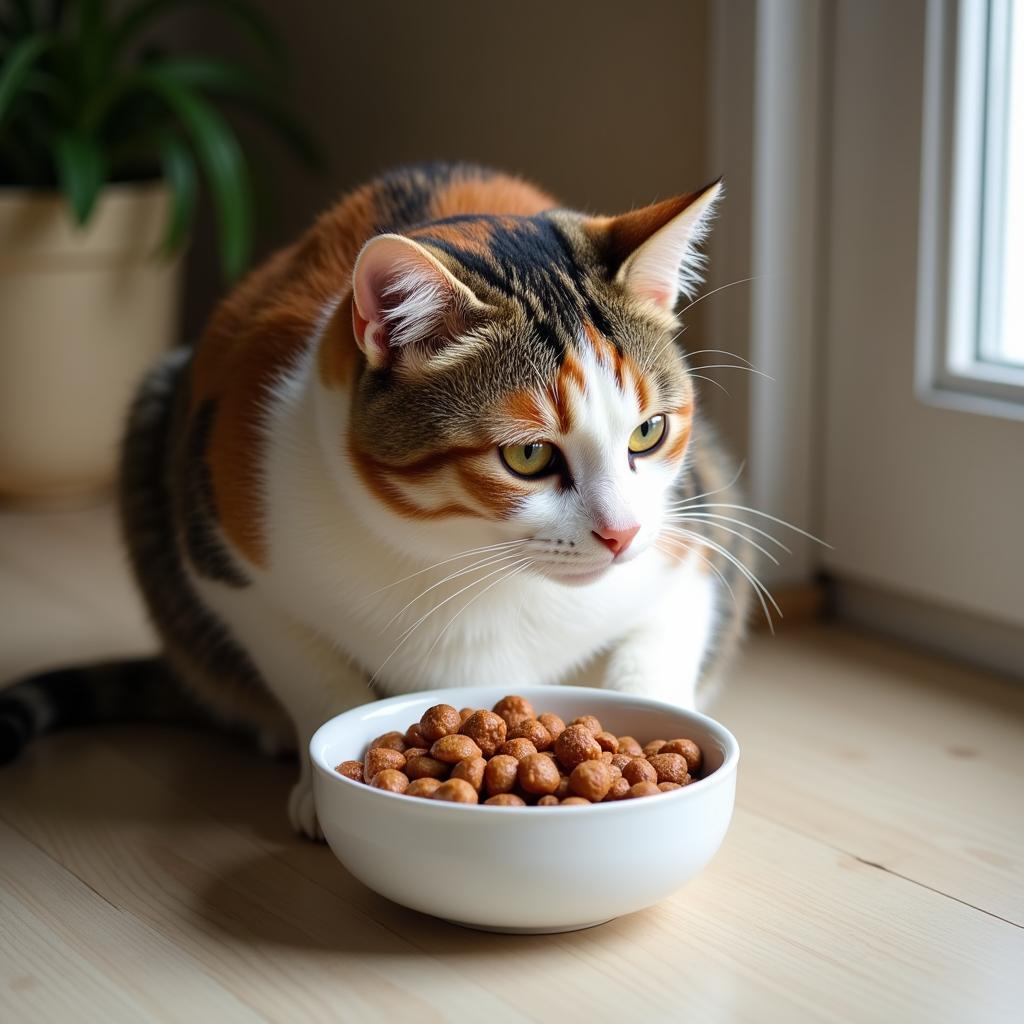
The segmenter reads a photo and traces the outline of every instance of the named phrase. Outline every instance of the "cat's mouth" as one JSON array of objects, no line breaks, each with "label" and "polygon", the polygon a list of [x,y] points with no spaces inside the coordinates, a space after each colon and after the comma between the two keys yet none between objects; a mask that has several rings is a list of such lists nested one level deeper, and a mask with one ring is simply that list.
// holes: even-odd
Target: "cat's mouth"
[{"label": "cat's mouth", "polygon": [[560,567],[557,571],[550,571],[544,574],[549,578],[568,585],[582,585],[594,582],[606,575],[612,567],[614,563],[610,561],[601,567],[571,571]]}]

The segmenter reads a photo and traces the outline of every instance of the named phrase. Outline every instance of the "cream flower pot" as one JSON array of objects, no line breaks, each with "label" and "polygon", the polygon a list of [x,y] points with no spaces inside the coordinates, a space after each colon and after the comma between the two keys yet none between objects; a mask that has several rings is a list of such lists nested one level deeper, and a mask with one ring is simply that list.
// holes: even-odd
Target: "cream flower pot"
[{"label": "cream flower pot", "polygon": [[8,498],[65,499],[100,491],[114,480],[121,432],[136,383],[157,355],[176,341],[180,262],[155,255],[168,217],[169,193],[163,183],[107,186],[85,230],[76,228],[63,198],[54,193],[0,188],[0,494]]}]

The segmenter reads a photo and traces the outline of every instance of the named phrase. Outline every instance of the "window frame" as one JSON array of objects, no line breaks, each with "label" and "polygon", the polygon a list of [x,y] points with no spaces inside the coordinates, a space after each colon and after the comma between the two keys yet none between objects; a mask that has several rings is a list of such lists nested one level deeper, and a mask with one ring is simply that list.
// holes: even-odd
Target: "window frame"
[{"label": "window frame", "polygon": [[1024,419],[1024,368],[984,359],[982,337],[998,323],[998,285],[989,272],[1005,174],[998,161],[988,160],[1003,98],[991,94],[990,20],[1005,17],[1007,0],[929,0],[926,17],[924,100],[919,241],[916,385],[918,397],[925,403],[985,415]]}]

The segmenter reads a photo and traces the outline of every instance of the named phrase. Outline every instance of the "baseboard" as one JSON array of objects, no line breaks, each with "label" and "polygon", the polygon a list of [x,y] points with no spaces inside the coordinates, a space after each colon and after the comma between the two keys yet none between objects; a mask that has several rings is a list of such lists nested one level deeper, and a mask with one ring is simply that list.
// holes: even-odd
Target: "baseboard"
[{"label": "baseboard", "polygon": [[1024,631],[1020,628],[867,584],[844,579],[831,581],[827,588],[829,617],[867,628],[964,662],[1024,680]]},{"label": "baseboard", "polygon": [[[782,611],[781,619],[773,613],[773,621],[775,632],[820,620],[824,615],[826,604],[826,592],[824,584],[818,580],[798,583],[783,584],[772,587],[772,595]],[[769,625],[755,600],[752,615],[752,625],[755,631],[769,631]]]}]

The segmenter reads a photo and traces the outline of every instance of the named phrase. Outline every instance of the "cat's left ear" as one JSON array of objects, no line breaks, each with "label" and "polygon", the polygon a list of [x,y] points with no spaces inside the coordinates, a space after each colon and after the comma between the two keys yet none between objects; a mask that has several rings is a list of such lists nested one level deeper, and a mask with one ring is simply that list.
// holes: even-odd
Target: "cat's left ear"
[{"label": "cat's left ear", "polygon": [[716,204],[724,191],[720,178],[703,189],[616,217],[588,221],[588,229],[595,236],[615,274],[615,280],[634,296],[648,300],[669,313],[673,311],[680,294],[691,296],[701,282],[704,258],[695,248],[707,234]]},{"label": "cat's left ear", "polygon": [[484,314],[487,307],[425,248],[411,239],[393,233],[373,237],[363,248],[353,269],[353,294],[352,313],[355,338],[371,367],[378,368],[400,359],[417,364],[447,346]]}]

